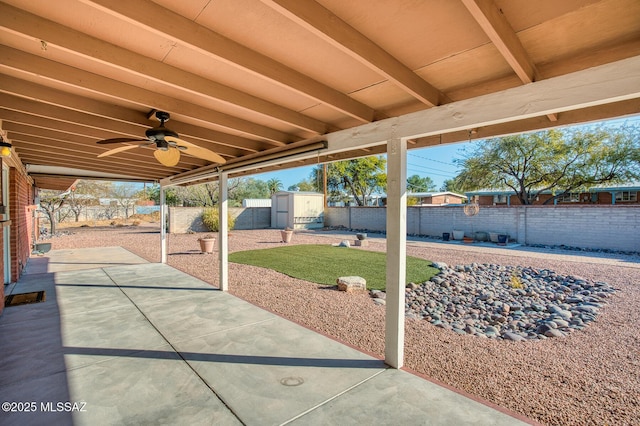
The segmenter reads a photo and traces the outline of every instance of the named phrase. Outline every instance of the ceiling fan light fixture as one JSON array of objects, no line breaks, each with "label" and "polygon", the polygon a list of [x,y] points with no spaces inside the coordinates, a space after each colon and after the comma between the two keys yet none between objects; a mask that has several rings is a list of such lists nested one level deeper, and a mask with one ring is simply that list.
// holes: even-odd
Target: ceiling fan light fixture
[{"label": "ceiling fan light fixture", "polygon": [[166,151],[169,149],[169,145],[167,141],[163,139],[159,139],[155,141],[157,149],[161,150],[162,151]]}]

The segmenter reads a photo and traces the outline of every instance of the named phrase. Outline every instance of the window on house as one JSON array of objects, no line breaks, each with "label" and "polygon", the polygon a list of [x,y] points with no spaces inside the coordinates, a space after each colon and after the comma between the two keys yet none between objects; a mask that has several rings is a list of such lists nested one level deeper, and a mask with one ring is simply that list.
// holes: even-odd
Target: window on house
[{"label": "window on house", "polygon": [[622,191],[615,194],[615,198],[616,202],[636,202],[637,200],[637,192],[626,191]]},{"label": "window on house", "polygon": [[576,193],[568,193],[570,194],[565,194],[562,196],[558,197],[558,202],[575,203],[580,202],[580,194]]},{"label": "window on house", "polygon": [[508,195],[504,194],[493,195],[493,200],[494,204],[506,204],[507,202],[507,196]]}]

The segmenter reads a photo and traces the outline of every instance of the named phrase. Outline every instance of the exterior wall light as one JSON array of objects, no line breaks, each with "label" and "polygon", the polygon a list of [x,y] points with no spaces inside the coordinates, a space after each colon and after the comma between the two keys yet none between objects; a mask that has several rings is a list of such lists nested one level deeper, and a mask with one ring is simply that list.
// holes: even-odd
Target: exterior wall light
[{"label": "exterior wall light", "polygon": [[6,158],[11,156],[11,151],[12,145],[4,140],[4,139],[0,134],[0,157],[4,157]]}]

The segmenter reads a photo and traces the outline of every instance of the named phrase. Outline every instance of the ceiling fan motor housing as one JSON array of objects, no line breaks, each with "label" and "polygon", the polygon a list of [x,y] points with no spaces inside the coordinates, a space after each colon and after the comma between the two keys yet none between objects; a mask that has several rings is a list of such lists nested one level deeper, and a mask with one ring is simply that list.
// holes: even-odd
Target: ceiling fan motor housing
[{"label": "ceiling fan motor housing", "polygon": [[[177,133],[163,126],[155,127],[145,131],[146,138],[157,143],[160,141],[164,142],[165,147],[169,145],[165,141],[165,136],[171,136],[177,138],[180,136]],[[158,148],[162,148],[162,146],[158,144]]]}]

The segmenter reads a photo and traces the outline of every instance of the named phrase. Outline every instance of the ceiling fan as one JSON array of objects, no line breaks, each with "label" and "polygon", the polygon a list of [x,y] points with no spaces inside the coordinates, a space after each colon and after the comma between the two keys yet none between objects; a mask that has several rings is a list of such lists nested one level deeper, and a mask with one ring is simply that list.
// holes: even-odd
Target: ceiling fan
[{"label": "ceiling fan", "polygon": [[145,131],[146,138],[135,139],[133,138],[116,138],[101,140],[96,144],[109,144],[118,143],[139,142],[138,144],[121,146],[99,154],[98,157],[104,157],[132,149],[155,144],[154,157],[162,164],[169,167],[177,165],[180,159],[180,152],[215,163],[222,164],[226,162],[224,158],[212,151],[181,139],[177,133],[165,127],[164,123],[170,119],[170,115],[168,112],[152,110],[148,116],[149,118],[154,115],[160,121],[160,125],[149,129]]}]

